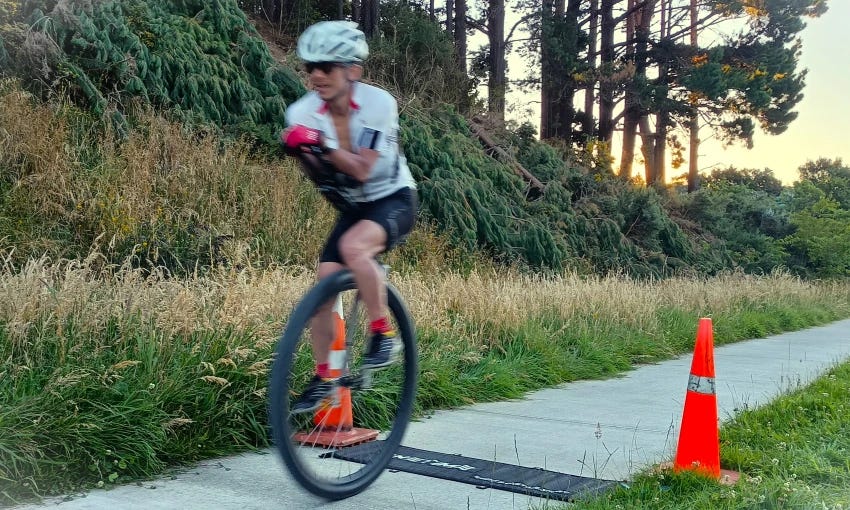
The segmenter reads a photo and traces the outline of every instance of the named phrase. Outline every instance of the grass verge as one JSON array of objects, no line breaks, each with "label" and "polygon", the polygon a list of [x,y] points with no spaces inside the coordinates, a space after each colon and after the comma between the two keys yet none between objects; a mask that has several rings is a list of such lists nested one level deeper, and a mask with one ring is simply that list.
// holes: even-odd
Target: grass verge
[{"label": "grass verge", "polygon": [[808,386],[789,393],[758,409],[743,411],[721,428],[721,465],[742,474],[739,483],[733,486],[724,486],[705,478],[688,473],[675,474],[668,472],[638,476],[628,487],[620,487],[601,497],[558,508],[577,510],[645,509],[650,510],[734,510],[751,509],[776,510],[785,509],[838,510],[850,508],[850,414],[848,410],[848,395],[850,391],[850,362],[837,366]]},{"label": "grass verge", "polygon": [[[265,386],[273,345],[293,304],[313,282],[313,272],[301,268],[223,269],[199,276],[180,278],[130,267],[107,268],[94,253],[84,260],[54,263],[42,258],[17,269],[8,263],[0,274],[0,479],[0,503],[6,504],[32,497],[133,480],[161,473],[166,467],[267,445]],[[637,282],[621,278],[533,277],[509,272],[431,275],[410,272],[393,277],[417,321],[421,351],[421,382],[417,404],[418,412],[519,396],[528,391],[570,380],[607,377],[638,364],[668,358],[692,349],[698,316],[713,316],[717,344],[814,325],[850,316],[850,282],[806,282],[780,273],[760,278],[735,274],[700,280],[674,279],[657,282]]]}]

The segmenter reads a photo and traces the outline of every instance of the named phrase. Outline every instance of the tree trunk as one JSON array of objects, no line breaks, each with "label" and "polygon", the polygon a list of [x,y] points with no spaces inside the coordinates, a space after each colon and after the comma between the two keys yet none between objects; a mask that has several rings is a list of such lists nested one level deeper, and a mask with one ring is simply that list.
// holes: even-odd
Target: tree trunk
[{"label": "tree trunk", "polygon": [[[615,23],[612,9],[617,0],[601,0],[601,16],[600,47],[601,65],[604,67],[613,65],[615,57],[614,39]],[[602,140],[610,142],[613,134],[613,118],[615,85],[610,77],[603,76],[600,82],[599,119],[598,137]]]},{"label": "tree trunk", "polygon": [[568,142],[572,142],[573,132],[573,121],[575,120],[576,112],[574,103],[576,94],[576,84],[573,76],[576,71],[576,64],[579,60],[578,54],[579,50],[579,28],[578,21],[580,0],[569,0],[565,12],[563,2],[559,3],[555,11],[555,15],[562,20],[562,26],[564,30],[562,54],[562,60],[556,82],[558,86],[555,109],[556,115],[555,130],[554,137]]},{"label": "tree trunk", "polygon": [[[632,35],[632,45],[627,47],[626,56],[630,56],[635,68],[635,77],[627,84],[624,111],[623,146],[620,171],[620,176],[626,179],[631,177],[638,124],[641,117],[648,113],[646,105],[649,98],[640,97],[639,84],[645,81],[647,70],[649,66],[649,56],[648,52],[651,26],[657,0],[647,0],[643,6],[634,11],[631,25],[634,31]],[[630,0],[629,10],[637,5],[636,0]]]},{"label": "tree trunk", "polygon": [[[660,130],[659,126],[666,126],[667,114],[662,111],[655,111],[656,117],[656,133],[651,132],[649,118],[650,110],[645,110],[640,118],[639,123],[642,146],[641,150],[645,161],[645,170],[646,186],[652,186],[664,179],[663,160],[665,156],[666,127]],[[659,41],[665,41],[670,31],[668,26],[669,20],[667,6],[668,0],[660,0],[660,8]],[[666,80],[666,65],[662,63],[659,72],[659,77],[656,81],[658,85]],[[662,160],[658,161],[659,156]]]},{"label": "tree trunk", "polygon": [[689,123],[690,140],[689,147],[689,160],[688,183],[687,188],[689,193],[698,190],[700,185],[699,180],[698,158],[699,142],[699,123],[698,114],[695,110],[691,115]]},{"label": "tree trunk", "polygon": [[505,5],[504,0],[490,0],[488,15],[488,34],[490,46],[488,96],[488,110],[495,118],[503,119],[505,110],[505,99],[507,83],[506,75],[505,40],[504,28],[505,20]]},{"label": "tree trunk", "polygon": [[446,32],[454,39],[454,0],[446,0]]},{"label": "tree trunk", "polygon": [[566,51],[563,57],[562,67],[558,81],[559,87],[557,125],[556,137],[568,142],[572,141],[573,124],[576,116],[575,105],[576,82],[573,76],[576,72],[579,59],[579,38],[580,31],[579,26],[580,0],[569,0],[563,15],[563,24],[565,30],[564,39]]},{"label": "tree trunk", "polygon": [[455,0],[454,35],[455,48],[457,52],[457,65],[465,75],[467,71],[467,36],[466,32],[467,0]]},{"label": "tree trunk", "polygon": [[569,0],[565,7],[564,0],[555,0],[554,4],[543,11],[544,21],[541,45],[545,56],[542,69],[542,84],[546,91],[545,98],[545,115],[541,120],[541,138],[550,138],[562,140],[572,142],[572,126],[576,116],[574,103],[576,88],[576,83],[573,77],[579,60],[579,27],[578,20],[580,9],[580,0]]},{"label": "tree trunk", "polygon": [[655,148],[654,134],[651,130],[648,115],[643,115],[639,120],[639,124],[641,140],[641,151],[644,159],[645,175],[645,181],[647,186],[656,181],[654,158],[655,153],[654,146]]},{"label": "tree trunk", "polygon": [[361,5],[361,17],[360,24],[365,35],[369,38],[376,36],[378,34],[379,12],[379,0],[362,0]]},{"label": "tree trunk", "polygon": [[[647,182],[647,185],[654,185],[663,186],[666,178],[666,139],[669,121],[669,112],[666,106],[659,104],[656,107],[656,129],[654,139],[653,172],[653,178],[652,182]],[[661,91],[661,97],[668,97],[667,89],[669,85],[669,64],[662,62],[659,66],[658,74],[659,72],[657,88]]]},{"label": "tree trunk", "polygon": [[[590,0],[590,12],[588,42],[588,48],[587,52],[588,58],[588,68],[592,70],[591,74],[597,69],[596,62],[597,41],[598,33],[598,0]],[[588,137],[593,136],[595,131],[594,126],[594,116],[595,92],[596,80],[592,78],[588,77],[585,90],[585,95],[583,125],[583,134]]]},{"label": "tree trunk", "polygon": [[666,137],[668,129],[669,113],[663,109],[656,115],[656,126],[655,143],[653,161],[655,167],[654,172],[654,179],[652,185],[663,186],[666,179]]},{"label": "tree trunk", "polygon": [[371,0],[371,4],[372,14],[371,18],[372,20],[372,29],[370,35],[372,37],[379,35],[380,11],[380,0]]},{"label": "tree trunk", "polygon": [[627,92],[625,103],[626,109],[624,119],[622,149],[619,175],[622,179],[627,180],[631,178],[635,152],[637,129],[640,117],[640,112],[635,106],[633,100],[629,98],[631,94]]},{"label": "tree trunk", "polygon": [[[627,179],[631,177],[638,122],[641,114],[636,96],[636,84],[633,80],[626,88],[624,103],[624,117],[622,147],[619,174],[620,178]],[[628,0],[627,7],[627,12],[632,12],[626,19],[626,47],[625,52],[627,60],[634,62],[635,58],[635,33],[637,13],[632,11],[635,5],[635,0]]]},{"label": "tree trunk", "polygon": [[541,139],[548,139],[551,133],[552,117],[552,109],[554,93],[553,80],[554,73],[553,69],[551,45],[547,42],[551,36],[552,16],[554,5],[554,0],[542,0],[540,27],[541,36],[541,114],[540,135]]},{"label": "tree trunk", "polygon": [[[688,184],[688,193],[693,192],[699,189],[699,169],[698,165],[699,135],[699,122],[697,104],[692,105],[693,111],[691,114],[689,126],[690,137],[689,144],[689,161]],[[691,0],[690,7],[690,19],[691,23],[690,32],[690,43],[693,48],[698,48],[698,33],[697,29],[698,17],[697,0]]]}]

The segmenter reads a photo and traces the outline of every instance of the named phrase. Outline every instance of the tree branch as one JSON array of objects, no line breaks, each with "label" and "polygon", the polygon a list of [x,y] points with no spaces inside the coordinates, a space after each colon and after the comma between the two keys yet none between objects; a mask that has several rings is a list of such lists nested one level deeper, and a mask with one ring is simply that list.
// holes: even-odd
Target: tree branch
[{"label": "tree branch", "polygon": [[[696,26],[701,29],[705,29],[728,20],[720,17],[720,14],[711,14],[698,21]],[[667,37],[672,40],[680,37],[685,34],[690,32],[691,28],[689,24],[687,27],[682,29],[678,32],[672,34]],[[712,17],[716,17],[716,19],[712,20]]]},{"label": "tree branch", "polygon": [[649,0],[643,0],[638,3],[630,9],[629,9],[619,16],[614,19],[614,24],[616,25],[620,23],[626,19],[631,15],[647,6]]},{"label": "tree branch", "polygon": [[542,192],[545,187],[543,183],[527,170],[493,140],[486,132],[479,119],[474,118],[470,124],[474,135],[490,150],[499,156],[499,160],[511,167],[514,172],[540,191]]},{"label": "tree branch", "polygon": [[524,16],[513,25],[505,38],[505,42],[510,42],[514,32],[521,24],[538,15],[540,13],[531,13]]},{"label": "tree branch", "polygon": [[485,34],[489,36],[489,31],[487,26],[479,21],[468,16],[466,18],[466,22],[474,28]]},{"label": "tree branch", "polygon": [[617,116],[613,118],[611,122],[612,126],[616,126],[619,122],[622,118],[623,119],[626,113],[623,109]]}]

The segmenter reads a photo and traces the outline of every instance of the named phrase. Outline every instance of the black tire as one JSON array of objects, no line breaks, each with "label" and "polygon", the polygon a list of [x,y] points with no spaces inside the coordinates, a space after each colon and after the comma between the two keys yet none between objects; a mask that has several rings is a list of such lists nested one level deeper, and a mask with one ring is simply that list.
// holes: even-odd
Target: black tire
[{"label": "black tire", "polygon": [[[293,311],[277,346],[275,359],[271,371],[269,387],[269,417],[275,445],[293,478],[304,488],[317,496],[331,500],[343,499],[357,494],[373,483],[385,469],[401,442],[413,410],[418,374],[418,361],[414,327],[408,311],[397,290],[391,284],[387,286],[390,319],[394,324],[403,347],[401,360],[388,368],[374,373],[373,389],[361,391],[351,389],[354,403],[354,426],[380,430],[382,439],[372,444],[374,452],[364,463],[342,462],[329,454],[338,447],[317,451],[316,445],[304,446],[292,437],[312,425],[308,416],[289,413],[290,407],[312,373],[313,368],[307,332],[310,320],[319,306],[340,293],[344,296],[356,294],[356,286],[351,271],[343,270],[322,280],[305,295]],[[333,463],[330,471],[337,471],[335,476],[320,477],[318,464]],[[368,406],[363,403],[370,398],[382,399],[381,406]],[[361,342],[352,346],[353,356],[363,352],[363,346]],[[370,408],[381,408],[383,414],[373,415]],[[366,315],[361,303],[359,315]],[[345,317],[347,323],[357,318]]]}]

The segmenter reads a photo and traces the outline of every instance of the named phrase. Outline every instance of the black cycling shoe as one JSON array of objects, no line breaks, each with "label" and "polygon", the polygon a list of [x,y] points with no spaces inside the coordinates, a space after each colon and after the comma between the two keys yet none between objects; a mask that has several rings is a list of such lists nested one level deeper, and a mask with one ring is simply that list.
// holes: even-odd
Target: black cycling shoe
[{"label": "black cycling shoe", "polygon": [[385,333],[375,333],[372,337],[367,352],[364,356],[361,366],[362,369],[374,369],[383,368],[392,364],[398,360],[402,346],[396,337],[394,331],[390,331]]},{"label": "black cycling shoe", "polygon": [[336,381],[322,378],[316,374],[292,406],[291,413],[295,414],[300,413],[305,413],[317,410],[325,406],[332,404],[333,398],[333,393],[336,387]]}]

